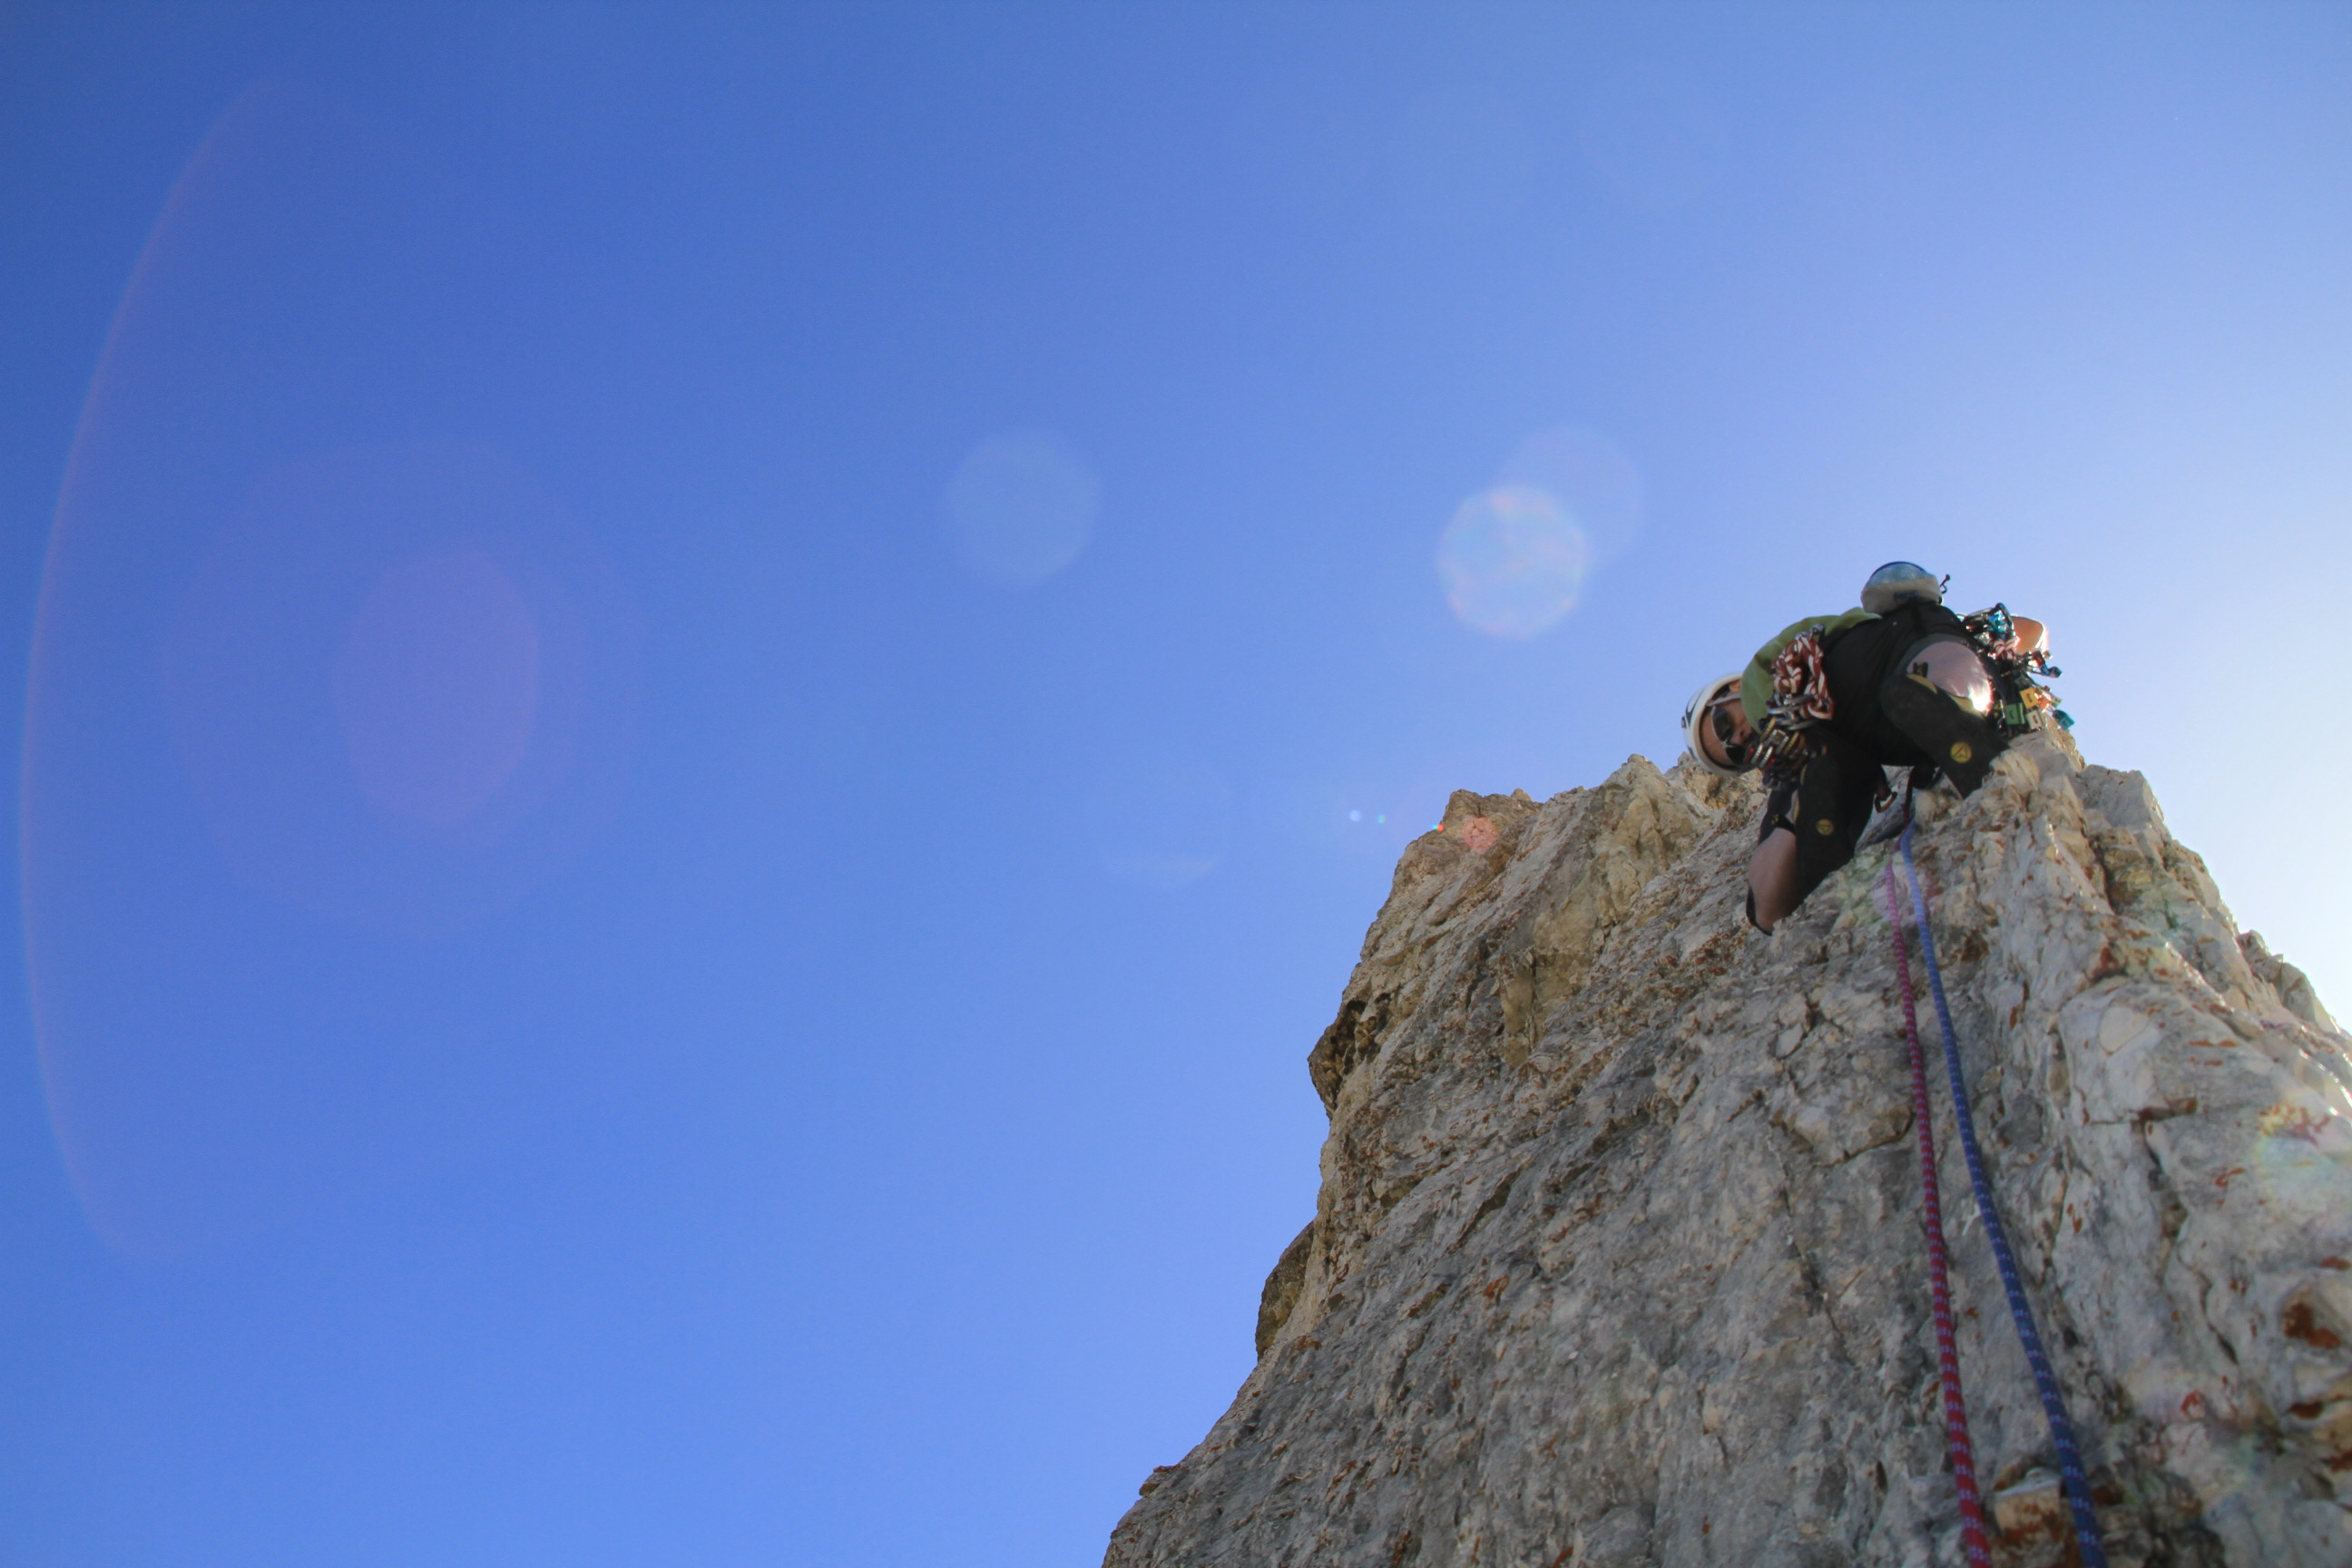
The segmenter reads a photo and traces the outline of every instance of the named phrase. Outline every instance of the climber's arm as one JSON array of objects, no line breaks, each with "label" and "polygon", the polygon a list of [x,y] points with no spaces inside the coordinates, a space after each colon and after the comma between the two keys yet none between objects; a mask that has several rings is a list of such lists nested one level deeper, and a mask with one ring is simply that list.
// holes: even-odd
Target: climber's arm
[{"label": "climber's arm", "polygon": [[2011,616],[2011,623],[2021,653],[2048,652],[2047,627],[2041,622],[2026,617]]},{"label": "climber's arm", "polygon": [[1782,826],[1767,834],[1752,854],[1748,872],[1751,919],[1759,929],[1768,933],[1796,906],[1797,838],[1793,831]]}]

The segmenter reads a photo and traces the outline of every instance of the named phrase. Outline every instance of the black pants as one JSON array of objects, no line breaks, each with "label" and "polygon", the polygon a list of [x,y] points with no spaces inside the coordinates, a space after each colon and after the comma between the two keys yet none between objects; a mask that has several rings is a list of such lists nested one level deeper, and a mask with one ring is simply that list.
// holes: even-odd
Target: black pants
[{"label": "black pants", "polygon": [[1801,903],[1823,879],[1850,860],[1885,787],[1885,769],[1853,742],[1824,729],[1812,731],[1814,748],[1793,775],[1778,783],[1769,794],[1758,840],[1785,826],[1797,839],[1795,901]]}]

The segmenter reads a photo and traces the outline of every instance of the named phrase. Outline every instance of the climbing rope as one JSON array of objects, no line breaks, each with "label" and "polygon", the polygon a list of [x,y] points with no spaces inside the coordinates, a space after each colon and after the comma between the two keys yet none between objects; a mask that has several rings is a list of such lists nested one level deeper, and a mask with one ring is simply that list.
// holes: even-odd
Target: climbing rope
[{"label": "climbing rope", "polygon": [[1924,1200],[1924,1227],[1928,1249],[1935,1323],[1948,1444],[1960,1510],[1964,1552],[1970,1568],[1989,1568],[1990,1557],[1974,1464],[1958,1360],[1925,1060],[1918,1037],[1915,994],[1903,933],[1900,899],[1890,858],[1885,868],[1885,884],[1910,1070],[1914,1117]]},{"label": "climbing rope", "polygon": [[[1953,1025],[1931,933],[1924,885],[1914,861],[1911,842],[1916,823],[1906,828],[1899,841],[1925,966],[1938,1021],[1956,1120],[1973,1192],[2015,1323],[2047,1417],[2084,1568],[2106,1568],[2106,1559],[2072,1424],[2037,1329],[1996,1205],[1977,1138]],[[1917,1047],[1906,966],[1897,960],[1904,990],[1906,1027],[1916,1062]],[[1924,1106],[1923,1087],[1915,1092],[1915,1106]],[[1902,953],[1899,920],[1895,934],[1898,954]],[[1887,868],[1891,889],[1893,869],[1891,858]],[[1945,1309],[1939,1307],[1939,1336]]]}]

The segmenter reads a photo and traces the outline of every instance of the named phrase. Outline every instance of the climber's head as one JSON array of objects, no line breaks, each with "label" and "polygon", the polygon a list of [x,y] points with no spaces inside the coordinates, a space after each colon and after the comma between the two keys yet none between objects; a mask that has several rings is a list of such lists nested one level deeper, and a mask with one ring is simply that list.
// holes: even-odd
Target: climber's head
[{"label": "climber's head", "polygon": [[1897,561],[1882,565],[1868,577],[1862,592],[1862,608],[1883,616],[1909,602],[1941,604],[1941,582],[1923,567],[1912,562]]},{"label": "climber's head", "polygon": [[1683,723],[1688,746],[1704,769],[1727,777],[1751,771],[1758,764],[1755,756],[1758,738],[1740,700],[1740,676],[1736,673],[1713,679],[1696,692],[1684,710]]}]

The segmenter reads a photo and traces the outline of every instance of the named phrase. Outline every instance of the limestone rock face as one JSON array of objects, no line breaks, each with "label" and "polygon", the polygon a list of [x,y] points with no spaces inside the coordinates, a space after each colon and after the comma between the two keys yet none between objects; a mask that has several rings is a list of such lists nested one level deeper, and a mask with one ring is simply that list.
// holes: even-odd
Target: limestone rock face
[{"label": "limestone rock face", "polygon": [[[1892,847],[1864,850],[1768,939],[1740,919],[1758,804],[1752,785],[1632,759],[1601,784],[1545,801],[1456,794],[1441,827],[1411,845],[1309,1071],[1331,1117],[1316,1215],[1269,1279],[1259,1321],[1260,1361],[1223,1417],[1181,1463],[1156,1469],[1111,1540],[1106,1565],[1560,1568],[1958,1563],[1958,1514],[1941,1425],[1912,1114],[1881,876]],[[2305,977],[2235,926],[2199,858],[2172,839],[2141,777],[2083,765],[2063,737],[2037,734],[2010,750],[1975,797],[1922,796],[1916,844],[1996,1194],[2090,1466],[2113,1563],[2341,1568],[2352,1549],[2352,1058]],[[1937,1066],[1936,1129],[1976,1461],[2007,1565],[2074,1562],[2047,1430],[1986,1247]],[[1936,1025],[1922,994],[1922,1037],[1935,1064]]]}]

